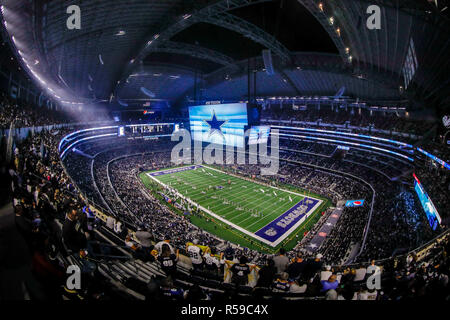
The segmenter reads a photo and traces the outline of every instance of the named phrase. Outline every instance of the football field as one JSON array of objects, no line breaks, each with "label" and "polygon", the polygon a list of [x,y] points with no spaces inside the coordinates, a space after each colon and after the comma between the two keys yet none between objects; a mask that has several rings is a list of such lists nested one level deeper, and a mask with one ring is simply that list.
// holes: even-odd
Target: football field
[{"label": "football field", "polygon": [[150,172],[145,173],[148,177],[165,189],[164,194],[171,198],[178,198],[177,202],[188,208],[197,208],[208,214],[213,219],[217,219],[252,238],[272,247],[276,247],[293,232],[297,230],[307,219],[311,215],[319,209],[324,201],[320,199],[277,187],[265,185],[254,181],[229,174],[214,168],[203,165],[193,165]]}]

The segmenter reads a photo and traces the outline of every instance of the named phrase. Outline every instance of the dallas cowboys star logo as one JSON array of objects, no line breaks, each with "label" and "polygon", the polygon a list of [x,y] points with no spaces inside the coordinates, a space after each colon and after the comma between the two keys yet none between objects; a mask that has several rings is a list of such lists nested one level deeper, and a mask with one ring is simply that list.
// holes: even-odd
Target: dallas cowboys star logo
[{"label": "dallas cowboys star logo", "polygon": [[210,136],[216,132],[221,134],[222,136],[223,134],[221,127],[229,120],[222,121],[217,119],[214,109],[213,111],[213,115],[211,119],[212,120],[203,120],[210,126],[210,130],[209,135]]}]

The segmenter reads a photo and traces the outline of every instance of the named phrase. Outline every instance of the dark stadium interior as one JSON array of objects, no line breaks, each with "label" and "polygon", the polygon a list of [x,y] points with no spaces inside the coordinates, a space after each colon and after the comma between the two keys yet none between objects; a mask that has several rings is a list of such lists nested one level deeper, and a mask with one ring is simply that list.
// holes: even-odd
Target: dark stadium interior
[{"label": "dark stadium interior", "polygon": [[446,0],[338,0],[1,0],[0,87],[0,301],[83,301],[216,302],[267,303],[336,300],[416,301],[450,301],[449,225],[450,221],[450,3]]}]

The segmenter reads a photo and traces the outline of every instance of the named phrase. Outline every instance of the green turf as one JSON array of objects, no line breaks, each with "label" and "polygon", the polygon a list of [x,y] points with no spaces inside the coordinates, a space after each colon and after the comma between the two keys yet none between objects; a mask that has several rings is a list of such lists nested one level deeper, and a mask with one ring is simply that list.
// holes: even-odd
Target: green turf
[{"label": "green turf", "polygon": [[[260,229],[275,219],[303,199],[303,196],[266,186],[205,167],[201,169],[189,170],[154,177],[159,181],[169,186],[188,198],[230,222],[252,233]],[[203,213],[190,216],[191,222],[203,229],[217,235],[222,238],[250,248],[266,252],[273,252],[281,246],[291,249],[302,238],[304,231],[309,230],[320,217],[319,213],[329,206],[329,200],[311,194],[310,196],[324,200],[321,206],[298,228],[293,232],[281,244],[274,248],[263,243],[215,218]],[[145,173],[141,173],[140,176],[146,186],[156,191],[159,186]]]}]

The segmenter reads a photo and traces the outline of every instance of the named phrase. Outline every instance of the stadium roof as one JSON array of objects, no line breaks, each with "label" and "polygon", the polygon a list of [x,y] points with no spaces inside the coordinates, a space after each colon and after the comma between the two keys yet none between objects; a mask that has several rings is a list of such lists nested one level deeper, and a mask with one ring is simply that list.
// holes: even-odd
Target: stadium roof
[{"label": "stadium roof", "polygon": [[[252,62],[251,68],[257,70],[257,94],[262,95],[280,94],[285,95],[313,94],[332,95],[342,86],[346,87],[346,95],[365,99],[390,100],[410,98],[444,104],[449,95],[449,20],[439,0],[437,8],[434,1],[378,0],[374,1],[358,0],[177,0],[86,0],[75,3],[68,0],[2,0],[3,35],[14,45],[16,53],[36,82],[40,83],[52,98],[65,102],[89,102],[142,98],[142,87],[150,91],[155,99],[178,100],[191,94],[194,87],[199,86],[206,97],[214,98],[223,94],[228,98],[239,99],[246,95],[246,79],[249,57]],[[419,65],[408,91],[403,92],[404,81],[402,71],[412,38]],[[367,6],[377,4],[381,9],[381,30],[369,30],[366,26]],[[68,6],[78,4],[81,10],[81,30],[69,30],[66,25]],[[276,72],[274,76],[267,75],[262,68],[261,49],[271,49]]]}]

